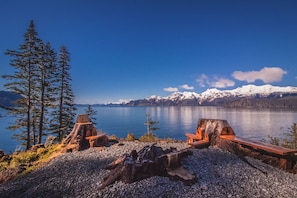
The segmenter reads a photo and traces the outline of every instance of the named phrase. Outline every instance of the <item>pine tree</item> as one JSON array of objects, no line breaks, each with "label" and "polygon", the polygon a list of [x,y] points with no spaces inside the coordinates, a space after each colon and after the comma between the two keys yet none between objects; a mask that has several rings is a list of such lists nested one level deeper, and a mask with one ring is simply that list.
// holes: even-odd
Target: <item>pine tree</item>
[{"label": "pine tree", "polygon": [[70,60],[70,56],[65,46],[61,46],[59,51],[58,60],[58,68],[56,73],[57,85],[55,94],[57,97],[58,102],[57,109],[53,111],[52,116],[51,128],[52,128],[54,134],[56,134],[59,141],[65,136],[67,131],[70,131],[74,124],[73,120],[74,120],[76,108],[74,102],[74,96],[70,82],[72,80],[69,72],[71,68],[69,64]]},{"label": "pine tree", "polygon": [[15,70],[14,75],[3,75],[2,77],[10,82],[4,85],[6,88],[14,93],[22,96],[22,98],[16,101],[16,107],[10,108],[8,112],[16,117],[14,125],[7,127],[13,130],[17,129],[21,129],[21,134],[15,134],[14,137],[21,141],[24,141],[27,150],[31,147],[31,145],[35,143],[35,137],[34,130],[32,130],[32,116],[34,113],[35,103],[33,102],[37,100],[36,90],[34,91],[35,87],[36,73],[36,65],[38,62],[38,44],[41,40],[37,37],[37,33],[35,30],[35,25],[32,19],[27,30],[24,36],[24,43],[20,45],[19,50],[9,50],[4,54],[11,56],[10,64]]},{"label": "pine tree", "polygon": [[97,110],[96,112],[94,109],[90,106],[92,105],[88,105],[87,109],[85,109],[85,113],[89,115],[88,116],[91,122],[95,125],[96,125],[96,121],[95,123],[96,119]]},{"label": "pine tree", "polygon": [[151,135],[152,133],[152,131],[160,129],[157,127],[153,127],[157,124],[159,124],[159,121],[153,121],[150,116],[150,114],[146,114],[146,119],[147,119],[145,123],[143,124],[147,125],[147,135]]},{"label": "pine tree", "polygon": [[55,86],[54,86],[56,82],[55,73],[57,70],[56,58],[56,54],[54,50],[51,46],[49,42],[45,44],[41,41],[39,45],[40,54],[40,64],[38,64],[38,84],[37,91],[39,95],[38,108],[39,106],[38,112],[37,110],[38,120],[37,119],[38,130],[37,143],[42,143],[42,137],[46,134],[43,132],[49,128],[48,124],[49,116],[49,109],[54,107],[56,101],[54,95]]}]

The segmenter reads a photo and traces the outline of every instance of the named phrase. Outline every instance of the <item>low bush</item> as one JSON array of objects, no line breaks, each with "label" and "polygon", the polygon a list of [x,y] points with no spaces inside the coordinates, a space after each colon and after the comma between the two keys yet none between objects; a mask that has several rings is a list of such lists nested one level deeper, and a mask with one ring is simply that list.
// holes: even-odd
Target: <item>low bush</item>
[{"label": "low bush", "polygon": [[293,149],[297,149],[297,125],[296,123],[292,123],[294,124],[284,132],[284,134],[286,138],[282,139],[281,139],[274,137],[268,136],[271,144],[280,146]]},{"label": "low bush", "polygon": [[129,132],[127,135],[126,140],[129,141],[134,141],[136,139],[134,135],[134,134]]},{"label": "low bush", "polygon": [[140,137],[139,139],[140,141],[149,142],[153,142],[158,140],[157,136],[154,134],[150,133],[146,133],[146,134]]}]

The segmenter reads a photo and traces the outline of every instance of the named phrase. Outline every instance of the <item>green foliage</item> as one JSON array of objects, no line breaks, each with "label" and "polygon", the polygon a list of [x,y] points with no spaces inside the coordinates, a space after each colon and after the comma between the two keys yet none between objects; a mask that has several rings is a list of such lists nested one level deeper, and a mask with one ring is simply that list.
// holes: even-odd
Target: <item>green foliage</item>
[{"label": "green foliage", "polygon": [[140,137],[139,139],[140,141],[149,142],[153,142],[158,140],[157,136],[154,134],[151,133],[147,134],[146,132],[146,134]]},{"label": "green foliage", "polygon": [[31,163],[38,160],[39,156],[36,152],[32,151],[27,151],[25,152],[20,152],[16,154],[14,154],[11,161],[10,160],[10,165],[11,167],[15,167],[26,164]]},{"label": "green foliage", "polygon": [[293,149],[297,149],[297,125],[296,123],[292,123],[294,124],[284,132],[284,135],[287,137],[281,140],[280,139],[275,137],[270,137],[269,135],[270,141],[270,143],[276,145],[280,145],[284,147]]},{"label": "green foliage", "polygon": [[291,148],[293,149],[297,149],[297,125],[296,123],[292,123],[294,124],[289,128],[287,130],[284,134],[285,134],[285,136],[289,139],[284,139],[284,143],[283,143],[285,147]]},{"label": "green foliage", "polygon": [[40,53],[38,49],[38,45],[40,41],[35,30],[35,25],[33,21],[31,21],[27,30],[24,36],[24,42],[20,46],[18,50],[8,50],[5,54],[12,57],[10,64],[13,68],[15,72],[11,75],[3,75],[2,77],[8,81],[4,86],[9,90],[15,94],[21,95],[23,97],[15,101],[17,107],[10,108],[8,113],[17,117],[14,124],[7,128],[13,130],[20,129],[21,133],[15,137],[19,137],[21,141],[25,141],[26,149],[30,149],[31,145],[35,144],[35,138],[36,136],[34,126],[34,122],[33,118],[34,116],[37,98],[36,82],[37,76],[37,68],[40,61],[39,57]]},{"label": "green foliage", "polygon": [[134,135],[134,134],[129,132],[127,135],[126,140],[129,141],[134,141],[136,139]]},{"label": "green foliage", "polygon": [[269,136],[268,137],[270,140],[270,144],[276,145],[279,146],[280,144],[280,140],[278,138]]},{"label": "green foliage", "polygon": [[116,135],[112,135],[107,138],[110,140],[117,140],[118,139]]},{"label": "green foliage", "polygon": [[55,152],[58,152],[63,147],[59,144],[53,144],[53,145],[43,148],[39,148],[35,151],[28,150],[26,151],[21,151],[2,157],[4,159],[1,159],[0,164],[0,170],[3,170],[20,166],[26,166],[26,167],[30,166],[31,167],[34,163],[35,165],[35,169],[41,163],[47,162]]},{"label": "green foliage", "polygon": [[8,81],[4,86],[12,93],[21,97],[16,100],[14,106],[10,107],[6,107],[9,113],[15,117],[15,122],[7,129],[21,131],[13,137],[20,141],[23,146],[24,144],[26,149],[30,149],[32,145],[40,144],[43,136],[48,134],[50,131],[57,135],[59,140],[63,138],[66,132],[70,130],[74,123],[73,122],[75,116],[74,95],[72,91],[70,83],[71,79],[69,72],[70,68],[69,61],[70,63],[69,53],[64,45],[60,49],[59,59],[56,53],[49,43],[44,43],[38,36],[32,19],[24,36],[24,42],[19,46],[18,50],[7,50],[5,54],[11,57],[10,65],[14,70],[13,74],[6,74],[1,77]]},{"label": "green foliage", "polygon": [[95,123],[96,119],[96,117],[97,111],[94,110],[91,105],[88,105],[87,109],[85,109],[85,113],[89,115],[88,116],[91,122],[95,125],[96,125],[96,121]]},{"label": "green foliage", "polygon": [[52,113],[51,127],[52,133],[56,135],[60,141],[66,136],[66,132],[71,131],[71,129],[74,124],[75,111],[76,109],[74,102],[74,96],[70,82],[72,80],[70,74],[70,54],[65,46],[61,46],[59,51],[58,62],[58,68],[56,72],[56,83],[57,87],[55,89],[55,93],[58,102],[57,107]]},{"label": "green foliage", "polygon": [[143,124],[147,125],[147,135],[152,134],[152,131],[156,130],[160,129],[154,126],[157,124],[159,124],[159,121],[153,121],[150,116],[150,114],[146,114],[146,122]]}]

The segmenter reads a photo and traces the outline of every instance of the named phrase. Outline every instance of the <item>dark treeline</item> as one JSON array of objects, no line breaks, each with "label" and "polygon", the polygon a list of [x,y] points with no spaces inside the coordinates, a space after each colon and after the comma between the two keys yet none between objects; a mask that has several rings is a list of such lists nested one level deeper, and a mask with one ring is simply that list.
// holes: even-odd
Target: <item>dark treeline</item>
[{"label": "dark treeline", "polygon": [[70,54],[65,46],[61,46],[57,54],[49,42],[44,43],[38,36],[33,19],[24,35],[24,41],[17,50],[7,50],[5,54],[11,57],[10,64],[14,70],[13,74],[8,74],[1,76],[8,81],[4,86],[8,91],[21,96],[15,103],[14,107],[7,107],[8,113],[15,117],[15,122],[7,128],[13,130],[19,129],[21,132],[12,136],[22,142],[27,150],[33,145],[42,143],[43,137],[50,135],[56,136],[58,141],[61,141],[67,131],[71,129],[75,115],[74,96],[71,85],[71,77],[69,73],[70,68]]}]

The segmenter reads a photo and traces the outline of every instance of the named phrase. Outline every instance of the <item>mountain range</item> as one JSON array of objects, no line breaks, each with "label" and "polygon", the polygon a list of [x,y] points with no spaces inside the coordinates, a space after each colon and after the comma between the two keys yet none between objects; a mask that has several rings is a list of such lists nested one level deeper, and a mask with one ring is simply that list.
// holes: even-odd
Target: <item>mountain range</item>
[{"label": "mountain range", "polygon": [[245,85],[236,89],[228,90],[208,89],[204,92],[200,93],[192,92],[175,92],[165,97],[153,95],[145,99],[131,100],[127,102],[121,105],[128,106],[217,106],[234,107],[257,108],[266,108],[297,109],[297,87],[288,86],[284,87],[268,85],[259,86],[253,85]]},{"label": "mountain range", "polygon": [[[247,85],[230,90],[208,89],[202,93],[190,92],[176,92],[164,97],[153,95],[147,98],[132,100],[126,102],[106,104],[109,106],[218,106],[242,108],[258,108],[281,109],[291,109],[297,110],[297,87],[288,86],[284,87],[268,85],[259,86],[253,85]],[[8,91],[0,91],[0,107],[6,107],[13,106],[13,102],[21,97]]]}]

